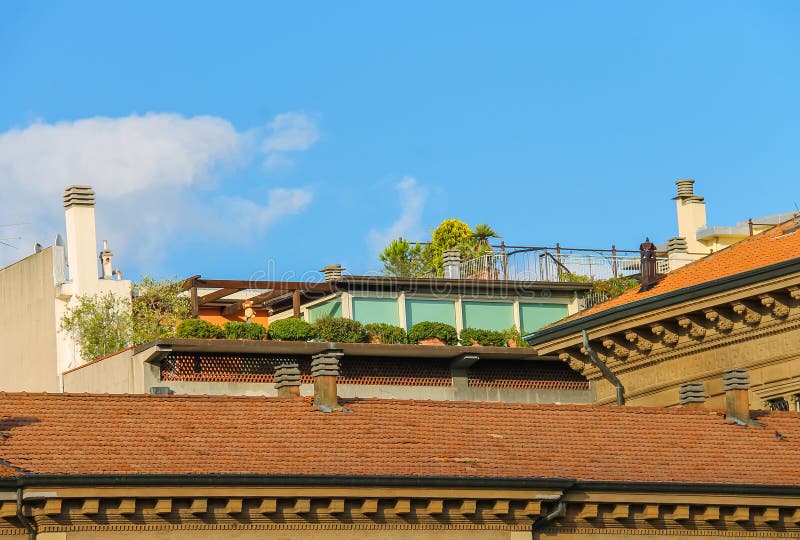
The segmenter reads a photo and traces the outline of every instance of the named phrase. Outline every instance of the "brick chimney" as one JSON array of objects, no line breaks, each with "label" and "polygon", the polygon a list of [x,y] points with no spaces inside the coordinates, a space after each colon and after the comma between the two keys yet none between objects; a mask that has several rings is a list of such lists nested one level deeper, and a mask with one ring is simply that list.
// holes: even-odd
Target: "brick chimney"
[{"label": "brick chimney", "polygon": [[301,373],[296,362],[285,362],[275,367],[275,386],[279,397],[295,397],[300,396]]},{"label": "brick chimney", "polygon": [[449,249],[443,251],[443,277],[450,279],[460,279],[460,266],[461,260],[459,251],[456,249]]},{"label": "brick chimney", "polygon": [[641,276],[641,290],[645,291],[653,288],[658,281],[656,251],[656,247],[647,237],[644,243],[640,244]]},{"label": "brick chimney", "polygon": [[749,375],[745,369],[734,369],[724,372],[723,377],[723,386],[726,398],[726,419],[733,420],[742,425],[746,424],[750,425],[754,423],[750,417],[748,391],[749,393]]},{"label": "brick chimney", "polygon": [[319,271],[323,273],[325,281],[333,281],[341,278],[343,273],[344,269],[340,264],[332,264],[324,267]]},{"label": "brick chimney", "polygon": [[337,379],[339,375],[339,363],[340,359],[343,355],[342,351],[338,349],[329,349],[324,352],[313,356],[311,364],[311,374],[314,384],[314,396],[313,405],[319,408],[325,412],[330,412],[344,409],[338,404],[337,385]]},{"label": "brick chimney", "polygon": [[681,406],[692,408],[700,408],[704,406],[706,398],[703,382],[689,382],[681,385],[679,391],[679,398]]}]

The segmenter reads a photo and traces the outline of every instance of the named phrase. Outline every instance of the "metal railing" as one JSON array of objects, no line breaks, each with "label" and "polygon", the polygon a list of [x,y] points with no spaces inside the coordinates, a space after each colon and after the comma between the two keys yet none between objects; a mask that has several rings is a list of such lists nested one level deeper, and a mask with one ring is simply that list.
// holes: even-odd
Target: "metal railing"
[{"label": "metal railing", "polygon": [[[499,248],[473,259],[461,263],[459,274],[462,279],[480,279],[530,281],[569,281],[575,276],[589,278],[594,281],[639,274],[641,270],[640,256],[638,251],[626,250],[597,250],[576,248],[507,246],[501,244]],[[657,273],[667,273],[670,269],[670,260],[667,256],[657,257]]]}]

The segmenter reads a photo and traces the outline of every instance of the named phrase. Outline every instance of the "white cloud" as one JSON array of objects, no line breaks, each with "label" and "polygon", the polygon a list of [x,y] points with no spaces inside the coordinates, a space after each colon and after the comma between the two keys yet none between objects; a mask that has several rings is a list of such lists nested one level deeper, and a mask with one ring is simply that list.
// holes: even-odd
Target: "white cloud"
[{"label": "white cloud", "polygon": [[276,152],[305,151],[319,139],[319,131],[314,121],[304,114],[291,112],[277,115],[267,126],[271,134],[263,141],[262,149],[266,152]]},{"label": "white cloud", "polygon": [[260,205],[250,200],[238,198],[226,198],[222,201],[237,215],[240,228],[245,231],[252,230],[262,232],[271,226],[276,221],[287,216],[299,213],[306,208],[313,198],[312,192],[307,189],[293,189],[277,188],[271,190],[268,194],[266,206]]},{"label": "white cloud", "polygon": [[[264,128],[239,132],[227,119],[211,116],[184,117],[177,114],[147,114],[115,118],[97,117],[53,124],[38,122],[27,127],[0,133],[0,224],[26,222],[18,251],[0,245],[0,267],[30,253],[34,240],[49,245],[56,232],[64,230],[61,195],[65,186],[73,184],[92,184],[97,195],[98,240],[108,239],[115,251],[144,270],[153,271],[154,257],[175,238],[178,229],[194,226],[213,231],[236,221],[229,208],[207,202],[219,200],[224,192],[223,179],[238,168],[246,166],[259,152],[274,148],[295,151],[307,150],[319,136],[315,124],[301,113],[289,113],[278,116]],[[302,210],[312,200],[308,189],[273,189],[265,204],[241,199],[260,233],[282,217]],[[0,227],[0,237],[8,236]]]},{"label": "white cloud", "polygon": [[427,189],[418,185],[414,177],[405,177],[395,186],[402,211],[399,216],[388,228],[380,230],[373,229],[369,232],[368,240],[373,252],[379,252],[393,239],[401,237],[411,240],[420,239],[423,234],[421,223],[422,212],[428,195]]},{"label": "white cloud", "polygon": [[278,115],[267,125],[268,134],[261,145],[261,149],[266,155],[264,162],[264,167],[269,170],[289,167],[294,163],[285,153],[290,152],[298,152],[308,150],[319,138],[319,131],[314,121],[304,113],[291,112]]}]

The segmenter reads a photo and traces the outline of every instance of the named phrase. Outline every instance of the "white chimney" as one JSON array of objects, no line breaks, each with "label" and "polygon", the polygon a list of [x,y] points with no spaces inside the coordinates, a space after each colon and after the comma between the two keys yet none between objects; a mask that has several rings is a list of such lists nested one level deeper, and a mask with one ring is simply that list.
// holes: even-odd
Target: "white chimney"
[{"label": "white chimney", "polygon": [[101,275],[102,279],[113,279],[112,258],[113,254],[108,248],[108,243],[105,239],[103,242],[103,249],[100,253],[99,257],[101,264]]},{"label": "white chimney", "polygon": [[72,283],[72,293],[76,295],[94,292],[97,288],[98,274],[98,268],[96,254],[97,247],[94,210],[95,196],[91,186],[70,186],[65,189],[63,198],[65,211],[69,276]]},{"label": "white chimney", "polygon": [[694,195],[693,189],[694,179],[681,179],[676,181],[678,192],[675,198],[677,210],[678,236],[684,238],[689,253],[707,253],[709,249],[697,240],[697,231],[706,227],[706,205],[703,197]]}]

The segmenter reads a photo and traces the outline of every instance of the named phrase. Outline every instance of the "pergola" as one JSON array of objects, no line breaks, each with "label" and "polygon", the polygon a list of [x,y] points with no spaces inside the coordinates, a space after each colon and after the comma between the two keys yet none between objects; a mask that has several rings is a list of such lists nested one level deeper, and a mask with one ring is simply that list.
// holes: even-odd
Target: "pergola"
[{"label": "pergola", "polygon": [[[184,283],[185,290],[189,290],[192,313],[192,317],[197,317],[202,306],[212,304],[220,304],[220,314],[224,316],[231,316],[240,312],[245,306],[245,302],[251,302],[253,307],[268,308],[281,303],[291,301],[294,317],[300,317],[300,308],[303,296],[311,296],[334,292],[333,282],[301,282],[279,281],[249,280],[225,280],[203,279],[198,275],[186,279]],[[199,294],[199,289],[217,289],[210,292]],[[254,291],[253,296],[241,297],[249,291]],[[232,295],[237,298],[231,300]]]}]

